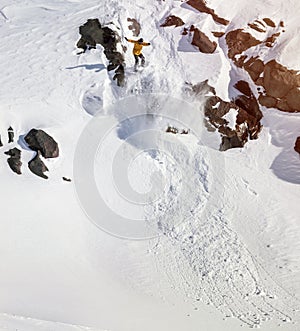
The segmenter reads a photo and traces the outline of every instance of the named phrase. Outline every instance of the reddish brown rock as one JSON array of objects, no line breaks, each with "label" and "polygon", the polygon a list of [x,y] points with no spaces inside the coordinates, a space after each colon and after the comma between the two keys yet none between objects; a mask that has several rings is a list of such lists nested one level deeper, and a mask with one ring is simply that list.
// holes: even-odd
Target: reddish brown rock
[{"label": "reddish brown rock", "polygon": [[212,32],[212,33],[215,37],[219,38],[223,36],[224,36],[225,32]]},{"label": "reddish brown rock", "polygon": [[260,121],[263,116],[258,103],[248,83],[244,81],[239,81],[235,86],[238,90],[244,94],[239,96],[235,98],[234,102],[239,108],[236,124],[240,125],[246,122],[250,140],[251,139],[257,139],[257,138],[262,126],[261,127]]},{"label": "reddish brown rock", "polygon": [[264,80],[263,87],[265,88],[266,94],[275,98],[281,98],[285,97],[288,93],[290,91],[294,88],[300,86],[300,76],[296,71],[288,69],[274,60],[272,60],[265,65],[264,72]]},{"label": "reddish brown rock", "polygon": [[246,32],[245,33],[242,29],[239,29],[231,31],[226,35],[226,40],[228,47],[228,54],[229,58],[233,59],[236,55],[240,54],[246,50],[261,43],[260,41],[253,37],[250,33]]},{"label": "reddish brown rock", "polygon": [[249,85],[246,81],[244,81],[241,80],[237,82],[234,86],[236,89],[245,95],[249,97],[251,97],[253,95]]},{"label": "reddish brown rock", "polygon": [[258,99],[259,103],[263,106],[267,107],[268,108],[272,108],[276,107],[277,101],[275,98],[268,96],[266,96],[260,95]]},{"label": "reddish brown rock", "polygon": [[275,28],[276,26],[274,22],[269,18],[264,18],[263,21],[269,26]]},{"label": "reddish brown rock", "polygon": [[259,24],[253,23],[248,23],[248,26],[253,29],[259,32],[266,32],[266,30],[258,25]]},{"label": "reddish brown rock", "polygon": [[271,36],[267,38],[265,42],[267,47],[272,47],[280,34],[280,32],[276,33],[275,33]]},{"label": "reddish brown rock", "polygon": [[216,50],[217,46],[217,43],[212,41],[202,32],[199,29],[195,28],[193,37],[192,44],[193,45],[198,47],[200,52],[205,53],[212,53]]},{"label": "reddish brown rock", "polygon": [[228,25],[229,23],[229,21],[225,19],[218,16],[214,11],[214,10],[208,7],[207,6],[205,1],[203,0],[188,0],[187,3],[188,4],[194,8],[200,11],[208,14],[211,15],[215,22],[224,25]]},{"label": "reddish brown rock", "polygon": [[276,108],[278,109],[285,112],[289,112],[289,107],[287,101],[283,99],[279,99],[278,101],[277,99]]},{"label": "reddish brown rock", "polygon": [[168,16],[165,21],[161,26],[162,27],[174,26],[176,27],[184,25],[184,24],[183,20],[179,17],[172,15],[170,16]]},{"label": "reddish brown rock", "polygon": [[294,150],[300,154],[300,137],[298,137],[295,143]]},{"label": "reddish brown rock", "polygon": [[[246,55],[242,53],[249,48],[260,44],[272,47],[274,43],[280,34],[280,32],[274,33],[264,41],[262,42],[256,39],[247,32],[246,32],[241,29],[230,31],[226,36],[226,40],[228,47],[228,55],[233,61],[235,65],[246,70],[255,84],[264,88],[260,92],[259,103],[264,106],[270,108],[275,108],[287,112],[300,112],[300,75],[296,70],[291,70],[284,66],[273,60],[265,64],[258,57],[258,56],[248,59]],[[268,26],[274,28],[276,23],[269,19],[264,19],[263,22]],[[263,26],[262,22],[257,20],[253,23],[260,24]],[[283,26],[283,22],[281,22],[279,26]]]},{"label": "reddish brown rock", "polygon": [[254,82],[256,81],[263,72],[264,70],[264,64],[262,60],[261,60],[257,57],[251,57],[248,61],[244,62],[242,66],[247,71]]},{"label": "reddish brown rock", "polygon": [[299,112],[300,110],[300,92],[299,87],[294,87],[294,88],[290,90],[286,96],[286,100],[290,110],[292,111],[293,109],[295,112]]}]

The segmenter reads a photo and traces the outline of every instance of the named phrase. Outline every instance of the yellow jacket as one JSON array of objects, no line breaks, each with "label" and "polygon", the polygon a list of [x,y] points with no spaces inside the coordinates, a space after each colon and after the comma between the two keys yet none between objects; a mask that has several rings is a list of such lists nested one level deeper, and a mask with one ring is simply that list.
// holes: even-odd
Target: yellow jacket
[{"label": "yellow jacket", "polygon": [[151,44],[149,43],[143,42],[139,42],[134,40],[128,39],[128,42],[134,43],[133,54],[138,56],[139,55],[141,54],[143,46],[148,46]]}]

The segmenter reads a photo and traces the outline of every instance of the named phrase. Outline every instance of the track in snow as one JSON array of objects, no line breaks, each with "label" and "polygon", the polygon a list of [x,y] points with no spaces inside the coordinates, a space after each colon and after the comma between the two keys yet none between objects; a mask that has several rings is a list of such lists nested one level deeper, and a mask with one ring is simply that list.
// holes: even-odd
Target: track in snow
[{"label": "track in snow", "polygon": [[[158,202],[149,205],[147,211],[161,235],[158,240],[156,247],[151,250],[156,252],[158,268],[167,273],[171,284],[189,298],[202,301],[213,305],[227,317],[235,317],[251,327],[258,326],[264,321],[272,319],[285,323],[294,321],[299,302],[273,281],[271,277],[256,260],[222,214],[222,189],[212,191],[211,181],[222,183],[222,178],[208,178],[220,175],[209,161],[209,155],[206,149],[198,147],[193,157],[185,159],[180,148],[176,149],[174,144],[156,146],[155,160],[158,166],[165,176],[166,182],[170,184],[169,189]],[[170,72],[176,69],[176,74],[185,72],[174,45],[173,50],[168,57],[158,60],[157,64],[160,68],[151,64],[151,59],[158,58],[162,50],[153,48],[150,58],[150,65],[139,72],[133,73],[131,69],[127,69],[127,85],[125,90],[116,90],[120,99],[129,95],[142,96],[149,93],[168,92],[173,90],[179,91],[180,87],[169,79],[165,78],[166,73],[159,69],[168,66],[167,62],[171,64]],[[99,99],[89,91],[85,92],[85,100],[84,107],[90,114],[95,112],[94,106],[98,104]],[[167,150],[173,156],[175,163],[170,163],[164,154]],[[168,44],[167,35],[156,36],[162,40],[162,45]],[[148,34],[155,34],[153,28],[157,30],[159,19],[155,27],[149,28]],[[175,174],[184,172],[184,181]]]}]

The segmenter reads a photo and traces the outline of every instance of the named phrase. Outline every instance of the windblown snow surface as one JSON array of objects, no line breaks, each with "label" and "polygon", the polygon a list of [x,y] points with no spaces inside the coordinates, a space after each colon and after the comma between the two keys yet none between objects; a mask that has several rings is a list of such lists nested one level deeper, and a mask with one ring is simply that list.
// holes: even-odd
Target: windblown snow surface
[{"label": "windblown snow surface", "polygon": [[[4,146],[0,149],[1,196],[0,247],[0,330],[87,330],[82,325],[98,330],[123,331],[146,330],[231,331],[260,326],[262,330],[299,330],[300,268],[300,207],[299,203],[300,161],[293,148],[300,126],[300,116],[269,109],[264,111],[263,130],[258,140],[250,141],[244,148],[218,152],[220,139],[215,133],[207,132],[203,124],[203,99],[192,94],[188,86],[207,80],[225,101],[234,94],[231,83],[238,76],[247,80],[247,74],[230,66],[224,39],[220,39],[215,54],[202,54],[181,36],[180,29],[159,27],[168,15],[173,14],[205,31],[219,31],[220,27],[209,15],[198,12],[181,1],[85,0],[62,1],[58,0],[1,0],[0,9],[1,58],[0,133]],[[233,0],[223,1],[211,0],[207,3],[220,16],[231,21],[225,31],[244,27],[253,20],[266,17],[285,22],[285,33],[278,38],[276,47],[260,52],[263,60],[276,59],[284,65],[296,70],[300,68],[298,23],[299,1],[286,0],[262,1]],[[78,27],[91,18],[99,18],[101,23],[109,24],[122,36],[132,37],[127,17],[135,17],[141,24],[141,36],[152,44],[144,50],[148,66],[137,74],[132,71],[134,60],[130,49],[126,54],[126,87],[119,88],[106,69],[107,62],[101,46],[80,55],[75,46],[79,38]],[[23,144],[23,136],[32,128],[41,128],[58,140],[61,154],[58,159],[46,160],[50,179],[46,181],[35,176],[25,166],[34,154]],[[22,150],[23,174],[19,177],[9,170],[4,152],[14,146],[7,144],[7,130],[10,125],[16,130],[16,145]],[[191,130],[188,135],[164,133],[168,125]],[[105,202],[91,211],[89,207],[98,191]],[[71,183],[61,181],[63,176],[73,178]],[[145,235],[145,222],[150,229],[149,236]],[[134,221],[122,224],[122,217]],[[89,186],[92,177],[95,186]]]}]

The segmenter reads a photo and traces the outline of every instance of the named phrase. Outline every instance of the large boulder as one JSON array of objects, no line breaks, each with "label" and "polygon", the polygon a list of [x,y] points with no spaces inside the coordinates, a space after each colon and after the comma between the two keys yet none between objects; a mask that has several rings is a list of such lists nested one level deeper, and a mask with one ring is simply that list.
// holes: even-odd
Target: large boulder
[{"label": "large boulder", "polygon": [[28,164],[30,171],[36,175],[45,179],[48,179],[48,175],[47,177],[44,173],[49,170],[48,169],[40,157],[41,156],[41,152],[39,150],[36,155]]},{"label": "large boulder", "polygon": [[228,56],[230,59],[234,59],[236,55],[240,54],[246,50],[261,43],[260,41],[253,37],[250,33],[246,32],[241,29],[239,29],[228,32],[225,38],[228,46]]},{"label": "large boulder", "polygon": [[18,175],[22,174],[21,169],[22,165],[21,158],[21,151],[17,148],[13,148],[6,152],[3,153],[10,156],[7,161],[9,165],[13,172],[17,173]]},{"label": "large boulder", "polygon": [[24,138],[30,149],[31,149],[37,152],[40,151],[42,156],[46,158],[55,158],[59,156],[59,148],[57,143],[52,137],[42,130],[32,129]]},{"label": "large boulder", "polygon": [[195,27],[193,36],[192,45],[193,45],[198,47],[200,52],[205,53],[214,53],[217,47],[217,43],[213,41],[210,40],[203,32],[196,28]]},{"label": "large boulder", "polygon": [[271,96],[275,98],[282,98],[286,96],[290,90],[300,85],[300,77],[296,71],[290,70],[276,62],[275,60],[271,60],[265,65],[263,79],[263,85],[265,89],[267,95]]}]

